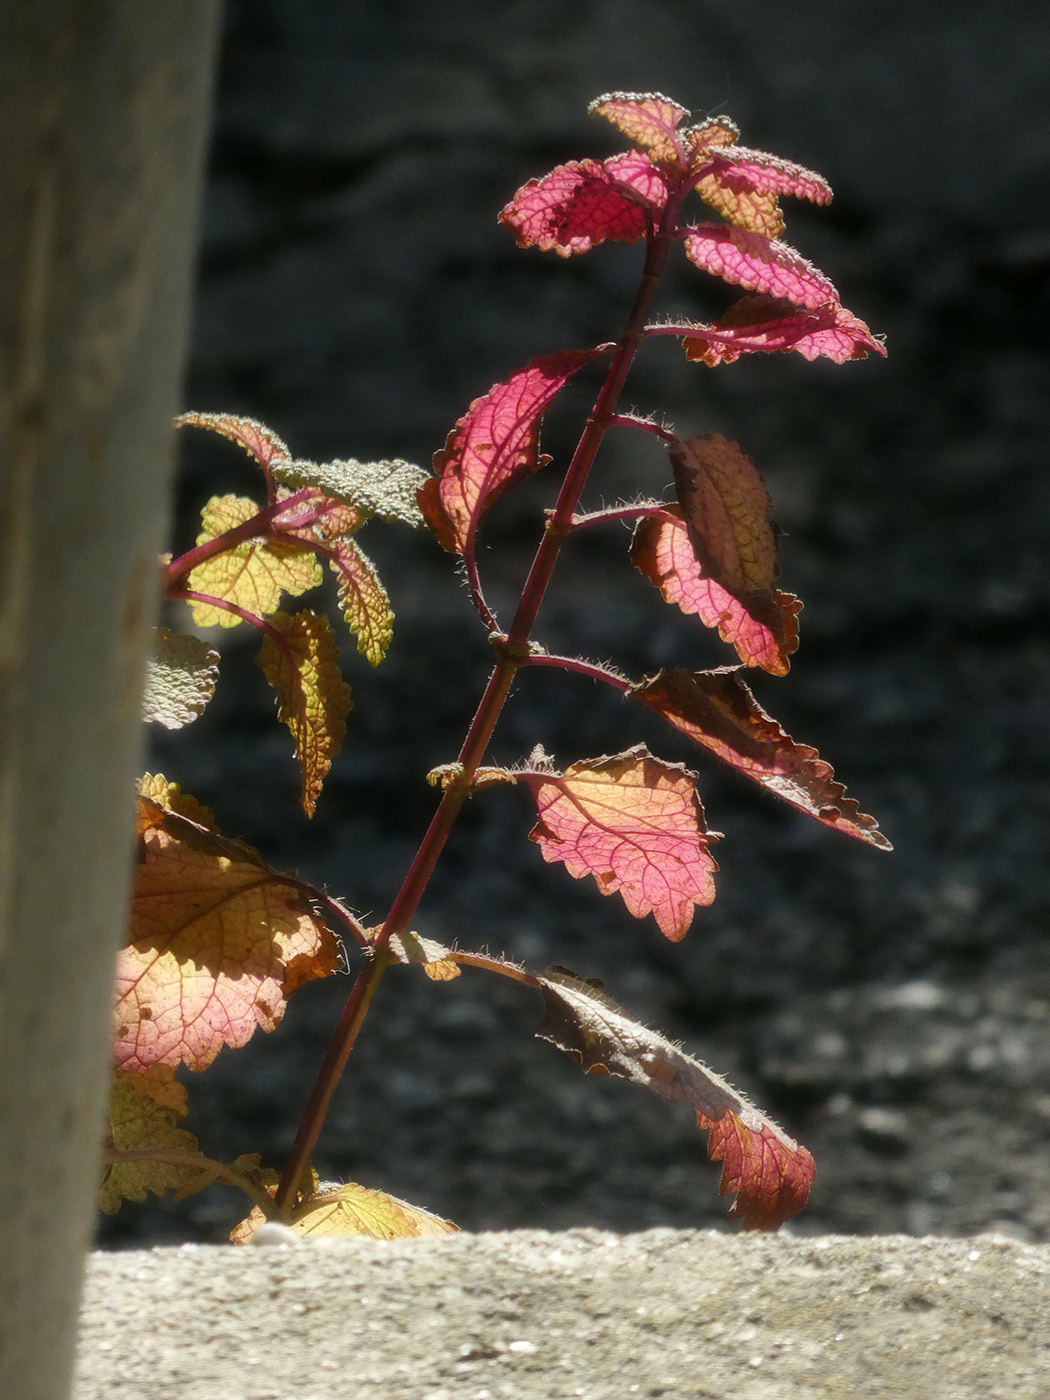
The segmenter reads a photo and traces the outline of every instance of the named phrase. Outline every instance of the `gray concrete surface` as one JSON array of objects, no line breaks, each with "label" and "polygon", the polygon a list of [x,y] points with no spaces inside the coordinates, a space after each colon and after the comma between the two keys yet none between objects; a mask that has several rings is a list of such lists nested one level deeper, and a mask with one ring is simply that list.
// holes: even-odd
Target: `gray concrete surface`
[{"label": "gray concrete surface", "polygon": [[791,1400],[795,1397],[861,1397],[865,1400],[1039,1400],[1050,1391],[1050,1338],[1045,1327],[1050,1290],[1050,1248],[991,1235],[969,1238],[750,1236],[658,1229],[626,1236],[593,1230],[504,1232],[380,1243],[356,1238],[265,1247],[196,1246],[95,1254],[89,1265],[76,1400],[348,1400],[380,1396],[387,1400],[618,1400],[622,1397],[717,1397],[721,1400]]}]

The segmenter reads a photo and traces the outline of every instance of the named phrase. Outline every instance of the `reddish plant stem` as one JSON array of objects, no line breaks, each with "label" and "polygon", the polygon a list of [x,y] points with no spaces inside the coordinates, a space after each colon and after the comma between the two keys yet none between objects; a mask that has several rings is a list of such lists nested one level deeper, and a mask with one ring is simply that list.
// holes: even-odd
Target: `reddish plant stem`
[{"label": "reddish plant stem", "polygon": [[[383,973],[390,960],[389,955],[370,953],[368,962],[355,981],[343,1010],[341,1018],[317,1077],[302,1123],[317,1124],[317,1134],[326,1116],[335,1089]],[[298,1138],[274,1197],[276,1212],[280,1218],[289,1213],[298,1200],[302,1178],[307,1168],[316,1138],[316,1132],[311,1140],[305,1144],[305,1150],[295,1150],[300,1146]]]},{"label": "reddish plant stem", "polygon": [[526,659],[520,664],[524,667],[547,667],[573,672],[604,683],[623,693],[629,689],[631,682],[622,674],[609,667],[587,662],[579,658],[547,654],[537,654]]},{"label": "reddish plant stem", "polygon": [[[242,523],[194,548],[167,564],[164,570],[165,589],[170,592],[197,566],[247,540],[267,534],[275,518],[309,498],[314,488],[303,488],[300,492],[268,506]],[[309,521],[309,515],[296,520],[295,527],[300,528]],[[311,548],[308,544],[289,539],[288,544],[302,543],[304,549]]]},{"label": "reddish plant stem", "polygon": [[650,502],[606,509],[574,516],[570,529],[574,532],[591,526],[620,521],[636,522],[646,516],[656,515],[667,509],[666,503]]},{"label": "reddish plant stem", "polygon": [[383,926],[373,942],[371,958],[355,982],[308,1101],[276,1195],[279,1209],[292,1205],[318,1139],[334,1093],[377,985],[389,961],[387,951],[390,938],[404,930],[416,909],[469,790],[469,786],[489,742],[519,665],[527,657],[530,634],[599,446],[611,421],[633,360],[675,236],[683,190],[669,198],[658,229],[649,240],[638,292],[605,380],[567,470],[555,507],[548,517],[545,532],[532,563],[509,633],[500,646],[498,658],[458,756],[462,779],[445,791]]},{"label": "reddish plant stem", "polygon": [[237,605],[217,596],[186,589],[177,588],[170,591],[167,596],[170,601],[182,601],[201,604],[227,612],[262,632],[270,636],[273,641],[286,650],[288,645],[281,633],[264,619]]}]

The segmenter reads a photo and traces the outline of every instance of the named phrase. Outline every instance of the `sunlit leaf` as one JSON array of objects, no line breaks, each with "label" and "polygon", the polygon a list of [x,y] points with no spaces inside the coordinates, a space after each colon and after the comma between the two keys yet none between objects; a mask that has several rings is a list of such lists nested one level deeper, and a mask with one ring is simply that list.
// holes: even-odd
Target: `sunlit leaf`
[{"label": "sunlit leaf", "polygon": [[661,930],[670,940],[680,940],[689,928],[695,906],[709,904],[714,898],[713,874],[718,868],[707,848],[717,835],[708,832],[692,774],[682,766],[655,759],[642,744],[618,755],[574,763],[562,774],[540,768],[520,773],[518,778],[532,789],[540,819],[530,835],[548,862],[562,862],[576,879],[591,874],[602,894],[620,893],[629,912],[639,919],[652,912]]},{"label": "sunlit leaf", "polygon": [[217,830],[213,812],[189,794],[183,793],[179,784],[168,780],[163,774],[152,774],[146,773],[137,783],[138,796],[149,799],[148,803],[138,804],[136,812],[136,835],[141,835],[144,830],[162,823],[166,809],[188,819],[198,825]]},{"label": "sunlit leaf", "polygon": [[232,414],[216,413],[188,412],[175,419],[176,426],[195,426],[217,432],[241,446],[265,469],[270,468],[274,463],[289,458],[290,452],[286,445],[278,435],[257,420]]},{"label": "sunlit leaf", "polygon": [[302,773],[301,803],[308,817],[313,815],[316,799],[345,734],[345,722],[352,706],[350,687],[343,679],[337,664],[338,649],[330,623],[326,617],[306,610],[292,616],[278,611],[270,620],[270,629],[264,634],[258,661],[269,683],[279,692],[278,716],[291,732]]},{"label": "sunlit leaf", "polygon": [[399,459],[369,462],[346,459],[319,464],[300,460],[283,462],[274,471],[275,477],[291,488],[315,487],[326,496],[340,501],[365,515],[417,526],[423,524],[417,501],[417,492],[428,476],[420,467]]},{"label": "sunlit leaf", "polygon": [[[198,1154],[198,1144],[193,1134],[176,1126],[187,1114],[185,1087],[174,1079],[174,1068],[158,1063],[145,1072],[115,1074],[112,1085],[107,1128],[107,1145],[124,1152],[162,1149],[181,1154]],[[170,1190],[178,1190],[199,1175],[199,1168],[192,1165],[141,1160],[106,1164],[104,1168],[97,1204],[99,1209],[110,1215],[118,1210],[123,1200],[143,1202],[150,1191],[160,1197]]]},{"label": "sunlit leaf", "polygon": [[518,479],[540,468],[548,459],[541,457],[538,449],[539,419],[569,378],[584,364],[612,348],[604,346],[584,351],[568,351],[533,358],[527,366],[474,401],[449,435],[445,447],[434,456],[434,473],[419,493],[419,503],[430,526],[442,546],[452,552],[465,552],[483,512]]},{"label": "sunlit leaf", "polygon": [[682,336],[688,358],[712,365],[730,363],[746,353],[770,353],[792,350],[811,360],[823,355],[836,363],[865,358],[870,353],[886,355],[884,343],[872,334],[866,325],[836,302],[812,311],[798,308],[781,298],[757,295],[740,298],[712,326],[683,324],[674,331]]},{"label": "sunlit leaf", "polygon": [[173,633],[167,628],[155,628],[153,656],[148,660],[143,705],[143,718],[172,730],[178,729],[190,723],[201,714],[214,693],[218,674],[219,654],[196,636]]},{"label": "sunlit leaf", "polygon": [[740,128],[727,115],[717,115],[680,132],[684,146],[690,157],[693,170],[695,174],[713,154],[724,148],[732,147],[739,138]]},{"label": "sunlit leaf", "polygon": [[778,573],[777,538],[767,518],[772,503],[760,474],[738,445],[715,433],[675,441],[669,449],[676,490],[689,540],[705,574],[737,597],[771,593],[771,587]]},{"label": "sunlit leaf", "polygon": [[676,162],[681,154],[681,146],[676,135],[676,129],[689,112],[672,100],[657,93],[641,94],[615,92],[597,98],[589,105],[588,114],[603,117],[614,125],[632,142],[645,148],[654,160],[671,163]]},{"label": "sunlit leaf", "polygon": [[814,310],[839,301],[835,287],[821,272],[788,245],[755,232],[729,225],[701,224],[687,230],[684,239],[685,253],[697,266],[729,283],[788,301],[795,305]]},{"label": "sunlit leaf", "polygon": [[702,671],[666,670],[631,687],[628,693],[658,712],[675,727],[718,756],[723,761],[821,823],[885,851],[893,849],[873,818],[860,812],[855,800],[846,797],[843,785],[834,779],[833,770],[812,747],[796,743],[759,705],[741,678],[739,667]]},{"label": "sunlit leaf", "polygon": [[522,186],[500,213],[500,220],[513,232],[519,245],[558,253],[562,258],[586,251],[606,239],[633,243],[645,235],[652,213],[663,206],[667,193],[666,183],[645,153],[635,152],[603,162],[591,159],[569,162]]},{"label": "sunlit leaf", "polygon": [[[279,607],[282,591],[297,596],[318,585],[322,579],[321,568],[310,547],[290,540],[274,540],[261,536],[243,541],[205,561],[192,570],[187,579],[187,589],[224,599],[261,618],[265,618]],[[258,506],[249,499],[228,495],[210,499],[202,513],[202,530],[197,539],[197,545],[208,543],[235,527],[245,523],[258,513]],[[191,603],[193,618],[197,626],[236,626],[240,620],[236,615],[210,605]]]},{"label": "sunlit leaf", "polygon": [[680,508],[670,507],[639,520],[632,542],[631,559],[640,572],[661,591],[664,598],[688,614],[697,614],[707,627],[716,628],[721,639],[734,647],[745,666],[759,667],[774,675],[785,675],[789,668],[788,658],[798,647],[797,615],[802,605],[796,597],[778,590],[757,593],[742,601],[705,573],[693,547]]},{"label": "sunlit leaf", "polygon": [[580,980],[565,969],[551,968],[540,981],[548,1015],[538,1035],[574,1058],[586,1072],[610,1074],[643,1086],[668,1103],[688,1102],[696,1112],[698,1127],[710,1130],[708,1157],[723,1161],[721,1194],[737,1193],[729,1216],[742,1218],[746,1230],[774,1230],[804,1206],[815,1174],[812,1156],[717,1074],[658,1034],[632,1020],[594,984]]},{"label": "sunlit leaf", "polygon": [[[295,1233],[317,1238],[360,1234],[379,1241],[454,1233],[458,1227],[426,1210],[411,1205],[387,1193],[351,1183],[322,1190],[297,1207],[288,1224]],[[230,1240],[236,1244],[246,1244],[266,1218],[261,1209],[257,1207],[231,1233]]]},{"label": "sunlit leaf", "polygon": [[797,164],[767,153],[735,146],[731,149],[711,153],[696,184],[696,189],[701,198],[729,223],[769,238],[777,238],[783,232],[784,220],[779,207],[779,196],[788,195],[823,204],[831,200],[833,192],[821,176]]},{"label": "sunlit leaf", "polygon": [[374,667],[383,660],[392,638],[394,614],[387,594],[372,563],[355,542],[344,538],[336,543],[333,557],[328,561],[338,578],[339,598],[346,623],[357,639],[358,649]]},{"label": "sunlit leaf", "polygon": [[450,955],[450,950],[437,942],[407,931],[400,936],[396,935],[390,938],[388,946],[391,954],[397,962],[420,965],[432,981],[452,981],[460,975],[460,969]]},{"label": "sunlit leaf", "polygon": [[139,1072],[157,1064],[204,1069],[224,1045],[243,1045],[259,1027],[271,1031],[283,1017],[287,997],[303,982],[334,972],[338,965],[337,940],[293,883],[269,869],[248,845],[225,838],[142,797],[128,939],[116,962],[115,1059],[118,1068]]}]

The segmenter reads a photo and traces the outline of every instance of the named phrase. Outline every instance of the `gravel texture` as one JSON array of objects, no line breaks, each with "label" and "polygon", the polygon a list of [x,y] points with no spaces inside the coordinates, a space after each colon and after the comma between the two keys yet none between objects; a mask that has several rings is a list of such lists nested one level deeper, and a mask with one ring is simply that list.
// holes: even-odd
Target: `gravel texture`
[{"label": "gravel texture", "polygon": [[89,1271],[76,1400],[359,1400],[382,1396],[386,1400],[626,1400],[630,1396],[769,1400],[862,1397],[866,1400],[1042,1400],[1050,1387],[1050,1349],[1045,1324],[1050,1278],[1050,1249],[992,1236],[958,1240],[756,1237],[658,1229],[625,1237],[593,1230],[511,1232],[387,1243],[343,1239],[269,1248],[193,1247],[94,1256]]},{"label": "gravel texture", "polygon": [[[562,159],[617,150],[615,131],[585,118],[587,101],[606,89],[664,90],[702,112],[728,110],[747,141],[820,169],[837,191],[829,211],[790,208],[786,238],[834,279],[846,304],[887,337],[891,358],[834,368],[780,355],[707,372],[661,344],[639,364],[627,402],[666,415],[681,432],[719,431],[739,441],[766,475],[782,528],[782,586],[804,598],[801,646],[788,679],[755,682],[761,701],[798,738],[816,746],[897,846],[888,857],[808,823],[589,682],[546,673],[523,676],[492,747],[495,760],[518,761],[539,741],[561,764],[645,742],[663,757],[692,765],[719,847],[718,898],[678,946],[539,857],[524,795],[499,788],[472,801],[416,920],[420,933],[602,978],[613,997],[741,1086],[815,1153],[819,1177],[799,1232],[966,1235],[989,1229],[1029,1243],[1050,1240],[1050,869],[1048,368],[1045,330],[1050,314],[1050,116],[1045,98],[1045,6],[905,3],[745,3],[525,0],[487,12],[447,0],[424,5],[232,0],[228,17],[189,404],[259,416],[305,456],[430,458],[468,402],[533,354],[614,337],[632,294],[639,250],[610,246],[568,261],[516,248],[494,216],[519,183]],[[543,1012],[525,990],[472,975],[443,987],[402,968],[388,974],[338,1095],[316,1162],[323,1174],[386,1188],[471,1228],[717,1226],[726,1208],[692,1122],[628,1085],[587,1076],[533,1036]],[[434,805],[421,774],[453,756],[486,674],[489,655],[449,559],[427,538],[376,526],[362,540],[388,578],[398,618],[392,656],[375,672],[347,649],[357,708],[313,824],[295,815],[296,773],[248,638],[223,632],[220,694],[199,725],[158,739],[154,765],[215,809],[220,826],[379,918],[389,905]],[[348,984],[340,977],[300,992],[278,1032],[221,1057],[191,1088],[194,1128],[214,1156],[256,1151],[280,1164]],[[663,604],[625,561],[626,533],[584,541],[559,570],[537,636],[552,649],[612,659],[636,676],[664,665],[723,665],[725,649]],[[222,1192],[124,1210],[102,1226],[105,1245],[221,1240],[242,1209]],[[483,563],[493,603],[506,616],[535,541],[543,475],[492,513]],[[251,487],[230,446],[189,433],[179,501],[182,546],[207,494]],[[600,461],[595,501],[666,490],[668,465],[624,435]],[[545,435],[546,450],[563,453],[595,387],[586,374]],[[664,309],[708,316],[713,303],[686,271],[669,284]],[[383,1255],[401,1267],[433,1257],[430,1246]],[[527,1367],[529,1357],[499,1354],[478,1367]],[[673,1247],[716,1255],[706,1236]]]}]

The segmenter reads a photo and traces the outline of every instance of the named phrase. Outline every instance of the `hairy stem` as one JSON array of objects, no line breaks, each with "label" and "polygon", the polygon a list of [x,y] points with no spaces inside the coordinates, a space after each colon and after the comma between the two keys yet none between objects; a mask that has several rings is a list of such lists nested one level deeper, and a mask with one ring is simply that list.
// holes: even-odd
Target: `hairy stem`
[{"label": "hairy stem", "polygon": [[[274,520],[310,497],[313,488],[304,488],[295,494],[270,505],[236,526],[186,552],[166,565],[164,569],[164,585],[167,592],[177,588],[185,577],[202,563],[235,547],[242,542],[268,533]],[[308,514],[295,519],[295,528],[301,528],[311,519]],[[303,542],[303,549],[311,548]]]},{"label": "hairy stem", "polygon": [[278,1216],[285,1216],[294,1206],[315,1144],[343,1070],[383,973],[391,960],[389,955],[372,953],[353,984],[339,1023],[316,1079],[300,1125],[297,1137],[274,1198]]}]

